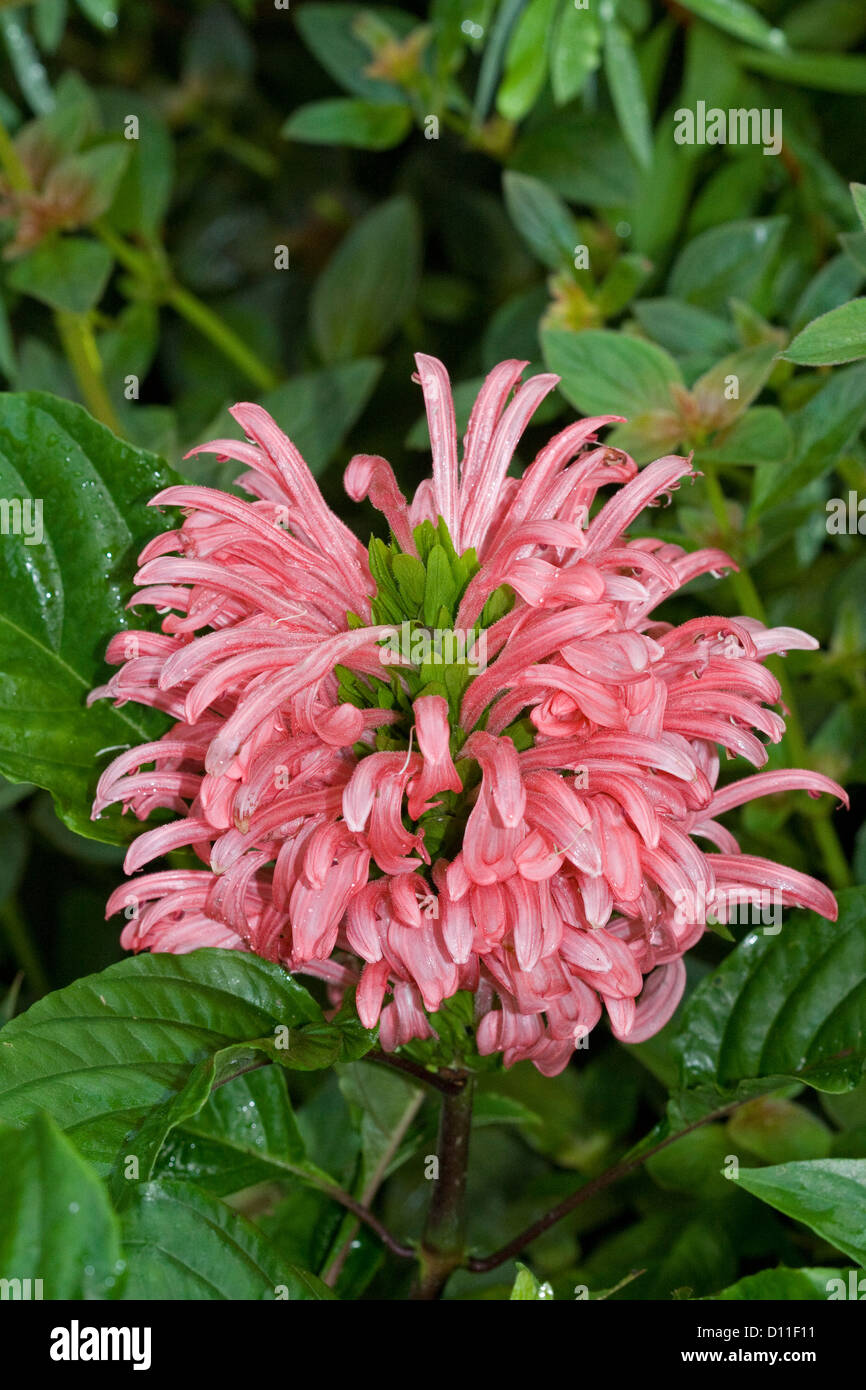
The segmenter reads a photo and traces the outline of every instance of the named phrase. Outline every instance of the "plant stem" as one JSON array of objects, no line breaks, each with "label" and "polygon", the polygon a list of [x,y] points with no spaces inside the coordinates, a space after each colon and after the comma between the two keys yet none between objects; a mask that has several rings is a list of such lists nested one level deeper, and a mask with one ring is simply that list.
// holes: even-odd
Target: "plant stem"
[{"label": "plant stem", "polygon": [[[362,1223],[368,1226],[395,1256],[407,1259],[415,1258],[414,1247],[402,1244],[367,1207],[363,1199],[357,1198],[311,1168],[271,1155],[267,1160],[274,1168],[290,1174],[342,1206]],[[273,1060],[267,1056],[238,1069],[214,1084],[213,1091],[244,1074],[273,1065]],[[414,1110],[407,1120],[407,1127],[414,1115]]]},{"label": "plant stem", "polygon": [[166,264],[160,264],[160,255],[146,252],[130,245],[100,219],[94,225],[93,229],[119,262],[139,283],[146,294],[154,292],[192,325],[240,369],[249,380],[261,390],[271,390],[277,383],[278,378],[253,350],[221,318],[193,293],[176,282]]},{"label": "plant stem", "polygon": [[[391,1163],[424,1100],[424,1092],[418,1091],[409,1101],[391,1135],[388,1143],[361,1194],[360,1203],[364,1210],[368,1210],[388,1172]],[[350,1226],[339,1249],[335,1254],[323,1276],[323,1281],[330,1287],[334,1288],[351,1250],[353,1241],[357,1232],[359,1219]]]},{"label": "plant stem", "polygon": [[462,1080],[455,1080],[446,1072],[431,1071],[420,1064],[399,1056],[378,1051],[372,1051],[365,1054],[361,1060],[401,1072],[417,1081],[443,1093],[452,1094],[462,1089]]},{"label": "plant stem", "polygon": [[88,314],[56,310],[55,321],[65,354],[72,368],[87,406],[93,416],[107,426],[114,434],[122,436],[122,430],[107,390],[97,343]]},{"label": "plant stem", "polygon": [[164,300],[200,332],[247,376],[250,381],[263,390],[272,389],[277,383],[277,377],[231,328],[203,302],[188,290],[175,283],[170,283]]},{"label": "plant stem", "polygon": [[616,1164],[588,1182],[496,1251],[487,1256],[469,1258],[465,1267],[472,1272],[488,1272],[517,1255],[542,1234],[588,1200],[640,1167],[650,1157],[698,1128],[725,1116],[744,1102],[737,1101],[710,1113],[685,1128],[667,1136],[656,1144]]},{"label": "plant stem", "polygon": [[[828,877],[836,889],[848,887],[852,881],[851,871],[834,827],[828,818],[833,808],[825,799],[805,814],[821,854]],[[783,701],[788,710],[787,738],[793,764],[811,768],[812,760],[800,718],[790,677],[779,658],[770,658],[768,664],[779,681]],[[720,538],[725,549],[732,549],[734,538],[729,522],[724,494],[714,467],[703,458],[700,463],[712,509],[720,531]],[[761,598],[747,569],[742,566],[729,577],[743,614],[754,618],[766,625],[767,617]]]},{"label": "plant stem", "polygon": [[420,1268],[411,1298],[418,1300],[438,1299],[451,1273],[465,1263],[465,1200],[473,1099],[473,1078],[466,1073],[461,1089],[443,1095],[437,1146],[438,1169],[419,1253]]},{"label": "plant stem", "polygon": [[39,998],[49,992],[50,986],[43,966],[17,905],[13,899],[9,899],[0,909],[0,924],[7,939],[11,951],[25,977],[32,992]]}]

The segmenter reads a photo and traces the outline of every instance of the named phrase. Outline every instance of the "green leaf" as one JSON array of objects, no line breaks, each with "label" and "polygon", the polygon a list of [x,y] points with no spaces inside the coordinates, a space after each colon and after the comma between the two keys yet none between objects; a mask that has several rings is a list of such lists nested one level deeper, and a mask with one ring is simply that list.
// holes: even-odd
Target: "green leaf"
[{"label": "green leaf", "polygon": [[62,237],[44,243],[13,266],[8,275],[8,283],[14,289],[37,299],[53,308],[81,314],[92,308],[101,299],[113,265],[111,253],[102,243],[89,239],[73,237]]},{"label": "green leaf", "polygon": [[309,143],[341,145],[372,150],[384,150],[392,148],[402,142],[412,127],[412,114],[408,105],[395,103],[379,104],[358,98],[335,98],[311,103],[296,109],[283,125],[281,134],[286,138]]},{"label": "green leaf", "polygon": [[630,32],[622,25],[613,21],[605,27],[604,54],[605,72],[613,103],[625,141],[640,166],[645,169],[652,163],[653,147],[651,119],[641,74]]},{"label": "green leaf", "polygon": [[124,141],[103,143],[83,152],[76,153],[65,159],[50,173],[47,183],[49,189],[61,188],[74,190],[83,189],[81,222],[88,222],[100,216],[109,209],[116,195],[131,155],[130,142]]},{"label": "green leaf", "polygon": [[652,273],[653,267],[651,262],[638,253],[626,253],[618,258],[599,286],[596,296],[596,302],[603,315],[607,318],[611,318],[619,314],[630,303],[640,287]]},{"label": "green leaf", "polygon": [[403,38],[417,26],[417,17],[396,9],[355,4],[329,3],[310,3],[297,8],[296,23],[304,41],[328,73],[346,90],[372,101],[381,102],[408,101],[407,94],[397,85],[366,76],[364,71],[373,61],[372,49],[361,37],[364,15],[370,16],[393,31],[396,37]]},{"label": "green leaf", "polygon": [[[595,207],[613,207],[632,202],[636,193],[638,171],[613,118],[597,112],[588,113],[569,107],[545,119],[541,118],[528,124],[508,162],[510,167],[543,180],[570,201],[589,204]],[[579,149],[580,159],[574,156]]]},{"label": "green leaf", "polygon": [[850,187],[858,216],[862,225],[866,230],[866,185],[855,182],[851,182]]},{"label": "green leaf", "polygon": [[535,102],[543,86],[547,72],[547,56],[548,36],[556,10],[557,0],[529,0],[512,33],[506,55],[504,76],[497,93],[496,102],[497,111],[504,119],[519,122],[529,111]]},{"label": "green leaf", "polygon": [[561,0],[559,20],[550,47],[549,61],[551,85],[555,101],[558,106],[564,105],[580,94],[590,73],[599,67],[601,59],[602,33],[600,23],[594,9],[589,7],[578,8],[572,0]]},{"label": "green leaf", "polygon": [[713,312],[724,312],[731,297],[749,299],[777,253],[787,222],[785,217],[736,221],[711,228],[694,238],[679,255],[672,269],[668,287],[669,293]]},{"label": "green leaf", "polygon": [[702,980],[686,1005],[675,1045],[680,1064],[679,1093],[673,1099],[673,1113],[686,1117],[780,1088],[787,1081],[804,1082],[818,1090],[845,1092],[859,1082],[866,1057],[866,888],[839,893],[839,919],[835,924],[808,912],[793,913],[777,935],[750,932],[713,972]]},{"label": "green leaf", "polygon": [[553,1299],[553,1290],[549,1283],[540,1283],[531,1270],[520,1262],[516,1262],[517,1275],[510,1296],[510,1301],[541,1301]]},{"label": "green leaf", "polygon": [[506,207],[513,223],[528,246],[542,263],[554,270],[572,266],[576,244],[582,241],[577,225],[569,209],[552,189],[540,180],[512,170],[503,174],[503,188]]},{"label": "green leaf", "polygon": [[156,1179],[166,1177],[187,1180],[214,1196],[224,1196],[273,1178],[298,1176],[293,1169],[305,1157],[305,1148],[288,1095],[285,1076],[277,1066],[268,1066],[237,1076],[212,1091],[200,1110],[167,1132],[153,1172]]},{"label": "green leaf", "polygon": [[196,1190],[192,1184],[165,1180],[143,1186],[134,1205],[124,1213],[123,1238],[130,1266],[123,1297],[127,1300],[312,1300],[331,1299],[335,1296],[317,1277],[289,1263],[251,1223],[225,1205]]},{"label": "green leaf", "polygon": [[115,1298],[122,1265],[118,1225],[103,1184],[49,1117],[38,1113],[24,1129],[0,1126],[0,1170],[3,1174],[3,1201],[0,1205],[0,1275],[2,1279],[43,1281],[40,1297],[51,1300]]},{"label": "green leaf", "polygon": [[635,317],[648,334],[670,353],[681,356],[700,351],[711,354],[714,358],[729,351],[734,345],[732,330],[726,320],[696,306],[671,297],[639,299],[632,307]]},{"label": "green leaf", "polygon": [[98,29],[110,31],[116,27],[119,0],[78,0],[79,7],[87,17]]},{"label": "green leaf", "polygon": [[10,65],[20,88],[32,110],[40,116],[51,113],[55,106],[55,97],[46,71],[33,44],[25,16],[19,8],[11,8],[0,10],[0,31],[3,37]]},{"label": "green leaf", "polygon": [[138,138],[126,140],[127,118],[130,113],[129,94],[115,89],[99,94],[100,109],[105,126],[124,135],[124,143],[130,151],[130,157],[106,217],[113,229],[120,233],[155,238],[160,230],[170,203],[174,177],[174,146],[168,125],[156,108],[136,90],[134,113],[138,121]]},{"label": "green leaf", "polygon": [[670,384],[682,384],[682,376],[676,362],[661,348],[644,340],[611,330],[589,330],[578,333],[547,329],[540,334],[547,367],[562,376],[560,390],[584,415],[611,414],[637,416],[645,411],[670,405]]},{"label": "green leaf", "polygon": [[34,33],[40,48],[49,53],[54,52],[63,36],[67,17],[67,0],[37,0],[33,12]]},{"label": "green leaf", "polygon": [[[864,280],[864,269],[851,253],[841,253],[825,263],[808,284],[797,301],[791,321],[792,332],[797,332],[817,317],[845,303],[856,295]],[[866,239],[866,234],[855,234],[855,239]]]},{"label": "green leaf", "polygon": [[752,48],[739,51],[737,57],[743,66],[779,81],[837,93],[860,94],[866,93],[866,57],[846,54],[762,52]]},{"label": "green leaf", "polygon": [[747,1276],[711,1298],[716,1301],[827,1301],[830,1282],[841,1277],[847,1279],[848,1271],[832,1267],[795,1269],[778,1267]]},{"label": "green leaf", "polygon": [[392,1172],[413,1149],[414,1142],[407,1132],[419,1109],[425,1094],[422,1088],[399,1075],[378,1067],[350,1064],[339,1069],[338,1075],[340,1088],[347,1101],[361,1112],[360,1130],[362,1167],[359,1181],[362,1188],[372,1179],[384,1161],[388,1172]]},{"label": "green leaf", "polygon": [[322,1024],[321,1012],[311,996],[281,968],[251,955],[210,948],[183,955],[144,955],[128,959],[43,998],[0,1030],[0,1119],[20,1124],[38,1110],[47,1110],[64,1130],[68,1130],[85,1155],[104,1171],[126,1152],[125,1140],[153,1107],[166,1102],[188,1082],[193,1066],[229,1046],[264,1038],[282,1024],[293,1030],[304,1024]]},{"label": "green leaf", "polygon": [[[860,286],[863,276],[866,272],[866,231],[857,231],[850,233],[844,233],[839,236],[839,240],[844,252],[844,258],[853,264],[859,274],[857,283],[849,295],[841,296],[838,302],[844,302],[844,299],[850,298]],[[835,303],[826,307],[836,307]]]},{"label": "green leaf", "polygon": [[735,1190],[724,1174],[726,1159],[732,1147],[723,1125],[713,1124],[700,1127],[684,1135],[649,1158],[645,1167],[653,1179],[663,1190],[685,1193],[710,1201],[728,1199]]},{"label": "green leaf", "polygon": [[0,770],[11,780],[34,782],[52,792],[64,821],[79,833],[104,840],[130,838],[119,814],[106,816],[96,827],[89,817],[92,795],[101,767],[100,750],[142,742],[157,736],[165,727],[164,717],[131,704],[117,710],[102,700],[87,710],[85,697],[108,674],[102,656],[110,636],[131,624],[125,605],[136,560],[146,541],[172,523],[145,505],[154,492],[180,480],[160,459],[121,442],[80,407],[43,393],[0,395],[0,496],[42,502],[42,541],[34,545],[36,511],[31,512],[30,534],[5,536],[0,552],[0,663],[5,672],[3,708],[0,712]]},{"label": "green leaf", "polygon": [[477,1094],[473,1107],[472,1124],[476,1128],[498,1125],[540,1126],[541,1122],[540,1117],[534,1111],[514,1098],[492,1091],[482,1091]]},{"label": "green leaf", "polygon": [[832,468],[841,452],[846,449],[862,427],[866,416],[866,365],[855,364],[833,373],[825,385],[798,411],[789,417],[795,440],[794,455],[790,466],[780,475],[775,468],[761,469],[756,475],[751,515],[759,516],[769,508],[785,500]]},{"label": "green leaf", "polygon": [[784,31],[789,42],[793,47],[807,51],[811,49],[846,49],[855,45],[866,32],[866,14],[859,0],[800,0],[785,16]]},{"label": "green leaf", "polygon": [[[124,1151],[112,1175],[112,1192],[116,1205],[125,1206],[136,1190],[136,1183],[152,1179],[163,1147],[174,1129],[196,1130],[199,1115],[209,1105],[210,1134],[216,1145],[222,1143],[224,1132],[236,1161],[256,1167],[274,1168],[280,1176],[290,1175],[318,1186],[334,1180],[306,1161],[304,1144],[283,1085],[279,1108],[275,1111],[273,1096],[269,1110],[272,1148],[266,1149],[266,1137],[257,1122],[244,1124],[243,1108],[258,1110],[257,1100],[250,1098],[247,1086],[237,1093],[235,1104],[243,1106],[240,1115],[232,1110],[231,1093],[225,1105],[217,1102],[224,1090],[266,1061],[286,1069],[318,1070],[342,1059],[340,1029],[332,1024],[306,1024],[287,1030],[288,1038],[270,1036],[224,1047],[194,1066],[182,1088],[164,1103],[150,1110],[139,1130],[124,1143]],[[186,1165],[194,1171],[203,1168],[200,1151],[192,1162],[192,1150],[200,1145],[186,1141]],[[171,1175],[184,1150],[183,1141],[168,1163]],[[273,1147],[274,1137],[279,1140],[278,1149]],[[233,1184],[223,1190],[237,1190]]]},{"label": "green leaf", "polygon": [[667,1210],[656,1210],[631,1223],[595,1248],[587,1261],[576,1273],[576,1280],[594,1289],[611,1287],[633,1275],[633,1279],[612,1295],[615,1301],[668,1300],[675,1290],[687,1287],[698,1296],[710,1293],[735,1279],[738,1265],[725,1226],[711,1207],[708,1213],[693,1215],[676,1209],[668,1199]]},{"label": "green leaf", "polygon": [[806,1225],[824,1239],[862,1265],[866,1263],[866,1160],[822,1159],[806,1162],[795,1162],[759,1169],[740,1169],[738,1181],[742,1187],[784,1214]]},{"label": "green leaf", "polygon": [[441,609],[451,610],[456,597],[457,590],[445,550],[441,545],[435,545],[428,556],[423,611],[424,622],[431,627],[435,627]]},{"label": "green leaf", "polygon": [[715,438],[711,447],[701,450],[701,457],[705,454],[714,462],[721,465],[756,466],[766,463],[782,463],[788,460],[792,450],[793,440],[790,428],[785,417],[777,408],[770,406],[757,406],[750,409],[734,423],[731,428]]},{"label": "green leaf", "polygon": [[811,366],[830,365],[850,362],[866,356],[866,298],[859,298],[834,308],[808,324],[792,341],[782,355],[787,359],[798,364]]},{"label": "green leaf", "polygon": [[320,355],[328,363],[369,354],[387,342],[412,307],[417,288],[420,248],[420,233],[417,214],[409,199],[399,196],[380,204],[360,221],[344,239],[317,280],[311,302],[311,330]]},{"label": "green leaf", "polygon": [[[692,394],[698,405],[702,419],[712,421],[716,428],[726,428],[741,416],[763,388],[773,368],[777,354],[776,345],[763,343],[752,347],[743,348],[723,358],[693,384]],[[735,384],[737,395],[729,399],[729,391]]]},{"label": "green leaf", "polygon": [[741,0],[680,0],[684,8],[742,40],[771,49],[777,49],[785,46],[785,37],[781,30],[773,28],[753,6]]},{"label": "green leaf", "polygon": [[756,1098],[739,1107],[728,1122],[727,1131],[734,1143],[743,1146],[763,1161],[769,1164],[829,1157],[831,1151],[832,1133],[821,1119],[803,1106],[783,1096],[770,1095]]}]

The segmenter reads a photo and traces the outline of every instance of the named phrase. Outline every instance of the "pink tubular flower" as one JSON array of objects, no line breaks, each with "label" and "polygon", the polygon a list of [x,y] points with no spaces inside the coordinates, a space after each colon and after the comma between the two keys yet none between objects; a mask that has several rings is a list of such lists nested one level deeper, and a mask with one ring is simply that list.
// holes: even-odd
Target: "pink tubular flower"
[{"label": "pink tubular flower", "polygon": [[[762,663],[768,655],[817,644],[795,628],[766,629],[752,618],[704,617],[674,627],[654,617],[656,607],[696,576],[734,567],[726,554],[624,535],[639,514],[694,474],[689,459],[667,456],[643,468],[596,438],[617,416],[573,422],[547,443],[520,480],[507,474],[515,448],[536,406],[559,380],[545,373],[519,385],[525,362],[506,361],[490,372],[472,411],[460,464],[449,380],[441,362],[416,357],[432,442],[433,474],[407,503],[385,459],[358,455],[346,469],[346,490],[384,513],[391,537],[365,548],[325,504],[299,452],[258,405],[238,404],[232,412],[247,437],[204,446],[241,462],[249,502],[201,486],[170,486],[152,504],[183,509],[183,525],[151,542],[141,556],[136,602],[164,612],[161,634],[122,632],[109,645],[108,660],[121,668],[96,695],[157,706],[176,721],[163,739],[120,754],[99,780],[93,815],[116,801],[142,819],[161,806],[178,818],[140,834],[126,856],[127,873],[182,847],[204,867],[156,871],[115,891],[107,913],[135,906],[121,939],[127,948],[182,952],[203,946],[235,947],[319,976],[338,989],[355,984],[358,1015],[389,1050],[434,1033],[429,1017],[459,990],[474,994],[478,1048],[556,1074],[605,1009],[616,1037],[639,1043],[669,1020],[685,985],[684,957],[716,904],[763,891],[834,918],[835,902],[827,887],[797,871],[744,854],[719,816],[754,797],[797,788],[846,796],[828,777],[805,771],[762,772],[717,789],[721,749],[761,767],[783,732],[778,682]],[[597,509],[596,493],[611,482],[621,486]]]}]

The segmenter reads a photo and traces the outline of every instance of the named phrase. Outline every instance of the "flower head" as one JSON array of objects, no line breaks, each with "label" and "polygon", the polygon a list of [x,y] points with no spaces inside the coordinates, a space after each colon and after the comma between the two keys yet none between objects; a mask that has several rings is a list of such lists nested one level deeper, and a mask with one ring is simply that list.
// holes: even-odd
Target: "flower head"
[{"label": "flower head", "polygon": [[[121,754],[100,778],[93,814],[118,801],[142,820],[160,806],[177,817],[139,835],[126,856],[128,874],[171,851],[189,846],[203,867],[157,871],[115,891],[108,912],[137,904],[121,938],[126,948],[181,952],[201,946],[237,947],[356,991],[357,1013],[388,1051],[434,1032],[429,1017],[459,990],[474,995],[477,1048],[556,1074],[605,1011],[618,1039],[641,1042],[667,1022],[684,989],[683,955],[704,931],[708,904],[768,889],[780,900],[836,916],[831,892],[799,872],[744,853],[718,817],[754,797],[794,788],[845,795],[829,778],[810,772],[762,772],[717,789],[721,751],[761,767],[783,732],[778,681],[763,664],[767,655],[817,644],[795,628],[767,629],[751,618],[705,617],[674,626],[653,616],[659,604],[697,576],[734,567],[727,555],[624,534],[638,516],[694,474],[689,460],[669,455],[643,468],[597,438],[618,416],[579,420],[552,437],[520,479],[508,474],[515,449],[534,411],[559,380],[546,373],[519,384],[526,362],[504,361],[487,377],[472,411],[460,463],[449,379],[440,361],[417,355],[432,445],[433,472],[408,503],[383,457],[356,456],[345,471],[347,493],[379,508],[391,533],[365,547],[325,503],[302,457],[262,408],[242,403],[232,410],[247,439],[217,440],[204,449],[241,462],[248,501],[200,486],[168,487],[152,504],[184,509],[183,525],[151,542],[141,556],[136,603],[164,612],[161,634],[125,632],[112,639],[107,658],[122,667],[97,694],[157,706],[176,721],[164,738]],[[613,483],[618,489],[598,507],[596,493]]]}]

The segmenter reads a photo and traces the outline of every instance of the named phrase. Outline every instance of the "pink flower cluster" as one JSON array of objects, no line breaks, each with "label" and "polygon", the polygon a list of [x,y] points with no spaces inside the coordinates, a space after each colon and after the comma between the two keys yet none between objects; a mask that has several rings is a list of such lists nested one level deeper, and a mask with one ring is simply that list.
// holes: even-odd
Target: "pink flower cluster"
[{"label": "pink flower cluster", "polygon": [[[551,438],[520,479],[508,475],[513,453],[534,411],[558,380],[546,373],[519,384],[526,363],[506,360],[490,373],[473,408],[460,463],[449,379],[440,361],[417,355],[432,444],[433,472],[408,504],[384,458],[357,455],[346,469],[346,491],[380,509],[401,552],[417,557],[415,527],[443,519],[458,557],[473,547],[479,563],[459,599],[456,626],[476,630],[489,595],[507,585],[512,605],[485,630],[489,664],[467,681],[456,718],[442,694],[417,694],[406,714],[382,701],[382,648],[396,627],[371,620],[375,592],[366,549],[327,506],[298,450],[259,406],[241,403],[232,410],[247,440],[218,440],[205,450],[240,461],[249,502],[199,485],[168,487],[152,504],[184,509],[183,525],[151,541],[142,556],[135,602],[163,612],[162,632],[121,632],[109,646],[108,660],[121,668],[97,694],[156,706],[176,721],[164,738],[123,753],[101,776],[93,814],[118,801],[140,819],[163,807],[178,817],[138,836],[125,859],[129,874],[168,852],[189,846],[203,867],[159,870],[116,890],[108,914],[135,903],[121,939],[127,948],[182,952],[203,946],[235,947],[356,990],[357,1013],[388,1051],[432,1033],[429,1016],[460,989],[475,996],[477,1048],[555,1075],[605,1010],[617,1038],[641,1042],[667,1022],[685,986],[683,956],[704,931],[703,906],[717,893],[771,889],[784,901],[835,916],[835,900],[823,885],[797,871],[745,854],[718,817],[756,796],[797,788],[845,795],[830,779],[810,772],[763,772],[717,789],[721,749],[761,767],[783,732],[778,682],[763,663],[768,654],[817,645],[794,628],[766,629],[753,619],[706,617],[673,626],[653,616],[657,606],[698,575],[734,567],[726,554],[624,535],[638,515],[694,474],[689,460],[671,455],[643,468],[596,438],[617,416],[580,420]],[[425,844],[430,813],[445,804],[462,817],[456,849],[434,858]],[[365,708],[341,698],[339,667],[371,696]],[[611,483],[620,487],[598,508],[595,494]],[[512,737],[519,720],[530,736]]]}]

